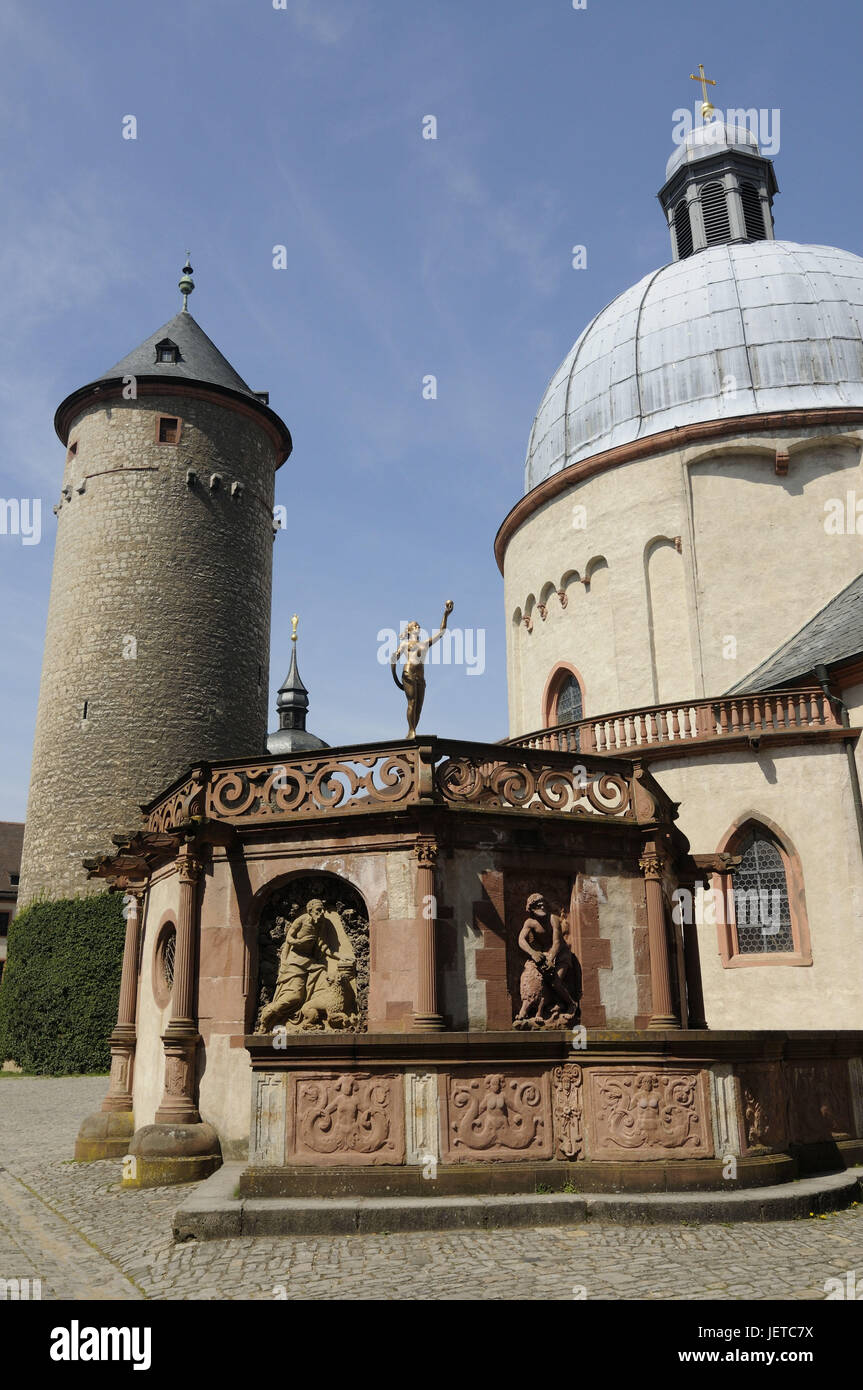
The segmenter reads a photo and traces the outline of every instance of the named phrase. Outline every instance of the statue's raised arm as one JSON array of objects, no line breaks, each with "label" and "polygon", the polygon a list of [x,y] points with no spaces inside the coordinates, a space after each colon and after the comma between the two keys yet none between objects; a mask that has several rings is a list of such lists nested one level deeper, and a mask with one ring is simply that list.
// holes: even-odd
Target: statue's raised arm
[{"label": "statue's raised arm", "polygon": [[441,624],[437,632],[425,644],[426,650],[441,638],[447,626],[448,617],[453,610],[454,605],[452,600],[447,600],[445,606]]}]

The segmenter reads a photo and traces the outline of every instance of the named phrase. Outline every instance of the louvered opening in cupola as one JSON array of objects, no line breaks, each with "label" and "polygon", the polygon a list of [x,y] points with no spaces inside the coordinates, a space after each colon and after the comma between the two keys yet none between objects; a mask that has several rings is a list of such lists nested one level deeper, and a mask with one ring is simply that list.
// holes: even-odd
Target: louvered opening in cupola
[{"label": "louvered opening in cupola", "polygon": [[744,216],[746,235],[748,239],[753,240],[766,239],[766,233],[761,199],[757,188],[749,182],[743,182],[740,190]]},{"label": "louvered opening in cupola", "polygon": [[722,183],[712,181],[701,188],[701,205],[707,246],[729,242],[731,238],[726,190]]},{"label": "louvered opening in cupola", "polygon": [[674,213],[674,226],[678,259],[683,259],[691,255],[693,250],[693,237],[689,209],[685,199],[677,204]]}]

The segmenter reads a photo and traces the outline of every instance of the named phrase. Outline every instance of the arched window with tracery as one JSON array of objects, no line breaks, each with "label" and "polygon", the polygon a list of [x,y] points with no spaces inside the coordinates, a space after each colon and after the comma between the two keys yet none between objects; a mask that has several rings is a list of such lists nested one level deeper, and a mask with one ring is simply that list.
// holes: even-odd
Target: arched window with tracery
[{"label": "arched window with tracery", "polygon": [[812,964],[801,871],[797,855],[776,828],[750,818],[732,831],[723,846],[724,852],[740,862],[720,876],[723,910],[720,915],[720,952],[724,965],[771,964]]},{"label": "arched window with tracery", "polygon": [[[547,682],[543,698],[543,726],[549,728],[576,723],[584,718],[584,690],[580,677],[573,667],[566,665],[559,665],[552,672]],[[578,747],[577,731],[574,731],[570,742],[573,749]]]}]

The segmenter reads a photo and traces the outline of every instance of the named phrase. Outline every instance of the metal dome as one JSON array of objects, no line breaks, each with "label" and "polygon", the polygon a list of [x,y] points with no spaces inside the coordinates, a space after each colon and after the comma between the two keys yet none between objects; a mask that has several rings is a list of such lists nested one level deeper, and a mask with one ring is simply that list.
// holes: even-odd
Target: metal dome
[{"label": "metal dome", "polygon": [[525,473],[525,492],[563,468],[598,453],[671,428],[702,421],[797,408],[863,406],[863,258],[840,249],[770,240],[713,246],[649,274],[603,309],[584,330],[549,383],[535,418],[528,445]]}]

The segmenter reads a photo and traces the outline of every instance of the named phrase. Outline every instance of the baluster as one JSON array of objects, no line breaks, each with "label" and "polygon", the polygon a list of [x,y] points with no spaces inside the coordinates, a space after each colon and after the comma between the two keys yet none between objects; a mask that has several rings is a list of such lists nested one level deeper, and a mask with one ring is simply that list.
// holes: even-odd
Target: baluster
[{"label": "baluster", "polygon": [[679,736],[679,730],[678,713],[677,709],[672,708],[670,711],[670,737],[676,740]]},{"label": "baluster", "polygon": [[778,729],[784,729],[785,725],[785,716],[783,700],[781,694],[777,694],[775,700],[775,727]]},{"label": "baluster", "polygon": [[723,702],[719,707],[720,711],[719,724],[720,722],[720,735],[725,735],[729,732],[728,717],[728,708],[727,704]]},{"label": "baluster", "polygon": [[752,714],[752,724],[753,728],[756,732],[760,732],[762,727],[761,710],[761,704],[760,697],[753,697]]},{"label": "baluster", "polygon": [[750,706],[748,698],[744,696],[742,701],[741,714],[741,727],[744,731],[748,731],[750,727]]},{"label": "baluster", "polygon": [[773,725],[773,717],[771,701],[769,695],[764,697],[764,706],[763,727],[767,730],[771,729]]},{"label": "baluster", "polygon": [[821,724],[821,711],[819,707],[818,692],[812,691],[810,699],[810,722],[813,724]]},{"label": "baluster", "polygon": [[799,697],[798,706],[798,721],[801,726],[805,725],[807,721],[806,697],[802,692]]},{"label": "baluster", "polygon": [[658,713],[659,731],[659,737],[661,742],[667,741],[668,737],[666,714],[664,710],[660,710]]},{"label": "baluster", "polygon": [[732,700],[730,705],[731,725],[731,730],[732,734],[736,734],[740,732],[739,713],[738,706],[736,700]]}]

